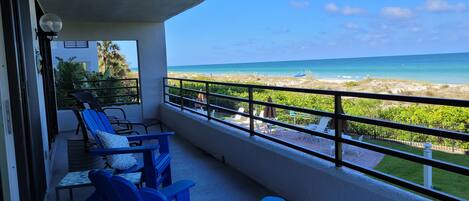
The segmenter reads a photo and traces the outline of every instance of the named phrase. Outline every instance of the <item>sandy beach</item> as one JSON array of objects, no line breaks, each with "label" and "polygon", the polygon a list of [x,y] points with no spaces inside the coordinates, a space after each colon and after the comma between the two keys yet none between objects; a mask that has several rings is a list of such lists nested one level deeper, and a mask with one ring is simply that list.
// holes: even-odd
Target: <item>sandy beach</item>
[{"label": "sandy beach", "polygon": [[377,93],[394,94],[416,96],[423,96],[460,99],[469,99],[469,84],[442,84],[418,81],[370,78],[362,80],[340,79],[318,79],[312,76],[306,76],[298,78],[285,76],[267,76],[252,74],[236,74],[210,75],[194,73],[173,73],[168,73],[169,77],[206,80],[226,82],[252,83],[256,83],[264,85],[296,87],[301,88],[308,88],[332,90],[339,90]]}]

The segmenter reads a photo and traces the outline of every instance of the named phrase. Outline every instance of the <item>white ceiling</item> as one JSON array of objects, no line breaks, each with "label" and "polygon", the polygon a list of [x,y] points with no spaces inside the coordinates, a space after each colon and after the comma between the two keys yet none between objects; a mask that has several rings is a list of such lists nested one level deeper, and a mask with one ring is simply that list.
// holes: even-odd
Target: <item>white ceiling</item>
[{"label": "white ceiling", "polygon": [[54,13],[60,16],[65,21],[107,22],[162,22],[202,2],[204,0],[39,0],[41,6],[46,13]]}]

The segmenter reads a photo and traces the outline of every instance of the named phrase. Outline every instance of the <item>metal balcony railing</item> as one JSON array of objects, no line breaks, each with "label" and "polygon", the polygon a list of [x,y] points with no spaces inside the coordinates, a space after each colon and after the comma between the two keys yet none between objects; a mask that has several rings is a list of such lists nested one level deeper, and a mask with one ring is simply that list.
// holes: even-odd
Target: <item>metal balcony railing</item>
[{"label": "metal balcony railing", "polygon": [[[140,93],[139,78],[127,78],[125,79],[117,79],[97,80],[75,81],[74,84],[74,89],[67,92],[67,93],[75,91],[88,91],[94,94],[103,106],[118,105],[123,105],[140,104]],[[66,109],[69,107],[74,105],[75,103],[74,99],[69,97],[63,97],[61,101],[59,96],[58,99],[60,109]]]},{"label": "metal balcony railing", "polygon": [[[362,98],[391,101],[462,107],[469,108],[469,100],[464,100],[422,97],[354,92],[310,89],[282,87],[218,82],[164,77],[163,82],[165,103],[205,117],[209,120],[215,121],[248,132],[252,136],[256,136],[264,138],[288,147],[320,158],[334,163],[338,167],[343,166],[369,175],[382,180],[437,199],[446,200],[461,200],[461,198],[400,178],[346,161],[342,159],[342,144],[346,144],[422,164],[427,165],[461,175],[469,176],[469,168],[459,165],[435,159],[431,159],[421,156],[353,139],[346,139],[342,137],[342,126],[344,121],[348,121],[401,130],[467,142],[469,142],[469,137],[467,133],[408,124],[359,116],[347,115],[342,108],[342,101],[344,97]],[[253,90],[272,90],[334,96],[334,112],[329,112],[254,100],[253,95]],[[331,117],[334,121],[335,135],[330,135],[295,125],[254,115],[253,110],[254,105],[267,106],[314,115]],[[330,156],[257,131],[254,124],[256,120],[331,140],[335,143],[335,154]],[[240,115],[249,118],[249,128],[244,127],[215,117],[210,113],[214,110]],[[209,103],[212,98],[218,98],[247,103],[249,107],[249,114]],[[248,93],[248,98],[243,98],[210,92],[212,86],[221,86],[245,88]],[[207,112],[202,113],[185,106],[185,102],[204,106]],[[185,88],[183,83],[198,83],[204,85],[203,90]],[[201,101],[185,96],[185,93],[204,94],[206,101]],[[171,85],[167,82],[177,83],[177,85]],[[172,91],[178,93],[170,93]]]}]

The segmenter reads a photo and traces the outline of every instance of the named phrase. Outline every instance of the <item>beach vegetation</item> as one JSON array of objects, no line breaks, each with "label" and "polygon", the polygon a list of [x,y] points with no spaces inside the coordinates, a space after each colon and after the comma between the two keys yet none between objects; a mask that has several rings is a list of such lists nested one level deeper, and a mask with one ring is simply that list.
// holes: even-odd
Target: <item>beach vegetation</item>
[{"label": "beach vegetation", "polygon": [[[469,108],[465,108],[445,106],[437,106],[421,104],[389,102],[379,100],[352,98],[343,99],[343,108],[346,114],[386,120],[407,124],[443,129],[467,133],[469,133]],[[430,142],[437,145],[449,146],[464,149],[469,149],[469,142],[466,142],[411,132],[407,131],[352,122],[348,122],[348,128],[347,133],[359,135],[364,135],[379,138],[402,140],[413,142]],[[329,112],[334,112],[334,98],[331,96],[299,93],[291,92],[255,89],[253,95],[255,100],[266,101],[271,96],[274,103]],[[288,110],[280,110],[277,115],[278,120],[286,123],[304,125],[317,122],[318,118],[311,115],[299,115],[292,118]],[[219,85],[211,85],[210,92],[243,98],[248,98],[248,90],[244,87],[238,87]],[[210,103],[223,107],[234,109],[241,107],[248,108],[248,104],[244,102],[238,102],[226,99],[218,98],[213,98]],[[200,83],[192,83],[184,83],[184,88],[200,89],[204,89],[204,85]],[[198,93],[194,93],[185,92],[185,96],[196,98]],[[259,111],[263,109],[260,105],[255,105],[255,109]],[[172,89],[171,93],[179,94],[178,90]]]},{"label": "beach vegetation", "polygon": [[344,85],[347,87],[355,87],[360,85],[359,82],[353,81],[347,81],[349,82],[345,82]]}]

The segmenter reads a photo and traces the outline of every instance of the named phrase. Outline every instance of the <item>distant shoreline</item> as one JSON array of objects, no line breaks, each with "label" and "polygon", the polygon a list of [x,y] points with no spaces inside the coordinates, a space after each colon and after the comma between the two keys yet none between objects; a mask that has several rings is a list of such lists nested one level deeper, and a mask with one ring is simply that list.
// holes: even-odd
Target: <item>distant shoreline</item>
[{"label": "distant shoreline", "polygon": [[374,78],[369,78],[360,80],[346,79],[317,79],[313,76],[296,77],[290,76],[280,76],[260,75],[245,73],[246,74],[237,73],[215,74],[209,75],[202,73],[190,73],[168,72],[169,77],[203,80],[210,80],[224,82],[251,83],[256,83],[264,85],[277,86],[320,89],[333,90],[355,91],[377,93],[419,96],[424,96],[461,99],[469,99],[469,84],[454,84],[434,83],[422,81]]},{"label": "distant shoreline", "polygon": [[168,71],[168,74],[181,75],[199,76],[212,77],[228,77],[226,76],[235,77],[267,77],[273,78],[292,79],[303,79],[307,78],[309,79],[313,79],[317,81],[338,83],[353,82],[358,82],[369,79],[376,80],[396,81],[409,82],[413,82],[425,84],[446,85],[469,85],[469,83],[456,83],[436,82],[421,80],[406,79],[404,78],[401,79],[397,78],[390,78],[378,77],[366,76],[362,78],[355,78],[354,80],[352,76],[325,77],[318,77],[312,73],[306,73],[306,75],[301,77],[295,77],[294,74],[267,74],[240,72],[213,73],[189,72],[180,72]]}]

